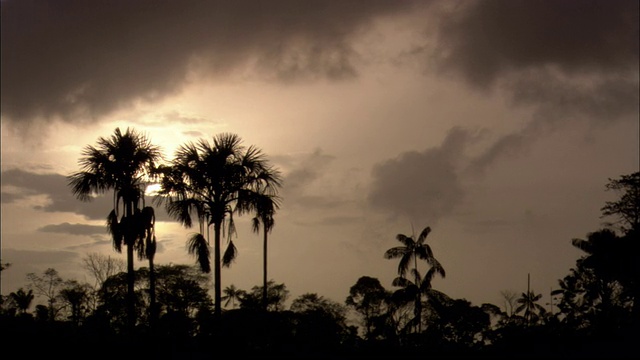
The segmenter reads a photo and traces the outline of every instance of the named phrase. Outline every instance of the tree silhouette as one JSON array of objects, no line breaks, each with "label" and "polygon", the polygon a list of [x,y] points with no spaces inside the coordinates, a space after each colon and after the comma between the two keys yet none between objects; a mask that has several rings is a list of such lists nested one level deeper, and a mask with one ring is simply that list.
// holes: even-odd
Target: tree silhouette
[{"label": "tree silhouette", "polygon": [[89,301],[91,290],[90,285],[86,284],[81,284],[75,280],[69,280],[64,282],[63,287],[60,291],[59,295],[61,299],[68,307],[70,313],[69,318],[74,325],[79,325],[88,309],[87,305]]},{"label": "tree silhouette", "polygon": [[[408,296],[413,298],[414,304],[414,317],[412,321],[419,333],[421,328],[421,303],[422,295],[427,293],[431,288],[431,282],[436,273],[445,278],[445,271],[441,264],[434,256],[431,247],[426,243],[426,239],[432,229],[427,225],[421,232],[417,240],[412,236],[407,236],[399,233],[395,238],[404,245],[398,246],[387,250],[383,258],[390,259],[400,258],[398,269],[398,273],[399,277],[393,280],[393,286],[402,287],[400,292],[396,291],[402,299]],[[426,273],[425,278],[421,278],[418,266],[418,259],[425,260],[430,267]],[[413,281],[406,279],[405,276],[413,259],[413,270],[412,268]]]},{"label": "tree silhouette", "polygon": [[63,280],[59,275],[58,271],[52,268],[49,268],[44,271],[42,278],[34,273],[28,273],[27,278],[31,284],[28,285],[29,289],[34,290],[34,294],[38,296],[42,296],[47,299],[48,307],[48,319],[52,322],[55,318],[59,309],[55,307],[59,293],[59,287],[63,284]]},{"label": "tree silhouette", "polygon": [[376,324],[379,324],[381,319],[389,309],[387,302],[391,294],[383,287],[378,279],[366,276],[359,278],[355,285],[350,288],[349,294],[345,301],[346,305],[351,307],[357,311],[362,317],[365,329],[365,338],[369,340],[373,338],[374,330],[381,330],[376,328]]},{"label": "tree silhouette", "polygon": [[[195,256],[203,272],[211,271],[208,236],[211,225],[214,229],[214,257],[213,261],[214,277],[214,316],[219,320],[221,313],[221,266],[229,266],[238,253],[232,240],[235,230],[233,215],[256,211],[260,199],[265,195],[275,195],[281,183],[280,174],[270,166],[261,150],[253,146],[245,148],[239,136],[235,134],[223,133],[214,137],[212,143],[202,139],[195,143],[189,143],[179,146],[169,168],[164,168],[159,201],[166,201],[167,213],[189,229],[193,223],[192,216],[196,216],[200,226],[200,232],[192,236],[188,241],[188,251]],[[227,217],[226,228],[228,244],[223,257],[221,253],[221,239]]]},{"label": "tree silhouette", "polygon": [[413,302],[414,315],[405,328],[413,327],[419,333],[422,328],[422,301],[425,296],[428,298],[434,291],[431,282],[437,273],[444,277],[444,270],[440,267],[432,267],[427,272],[423,279],[418,270],[412,268],[413,281],[401,276],[397,277],[393,280],[392,285],[400,288],[393,293],[391,299],[395,302],[400,304]]},{"label": "tree silhouette", "polygon": [[152,145],[147,137],[129,128],[124,133],[118,127],[110,138],[98,138],[98,147],[86,146],[79,161],[81,171],[74,173],[68,177],[69,183],[75,196],[82,201],[90,201],[95,194],[100,194],[113,189],[114,206],[107,218],[107,227],[112,236],[114,249],[118,252],[122,252],[122,244],[127,247],[127,264],[128,284],[126,301],[127,305],[128,324],[131,329],[135,324],[134,273],[134,251],[137,247],[139,253],[144,253],[145,243],[145,223],[140,218],[142,214],[141,208],[146,184],[153,176],[157,161],[161,159],[161,153],[158,147]]},{"label": "tree silhouette", "polygon": [[222,296],[222,300],[225,301],[224,306],[226,309],[231,303],[231,307],[234,308],[236,307],[236,302],[240,302],[245,292],[244,290],[238,289],[235,285],[231,284],[232,285],[228,286],[223,290],[224,296]]},{"label": "tree silhouette", "polygon": [[[289,291],[284,283],[276,284],[274,280],[269,280],[267,284],[267,310],[270,311],[276,312],[284,310],[285,303],[289,296]],[[250,292],[246,292],[241,299],[241,308],[246,309],[262,309],[262,297],[263,291],[262,286],[253,286]]]},{"label": "tree silhouette", "polygon": [[520,313],[524,311],[524,318],[528,326],[533,322],[537,321],[546,311],[543,306],[537,303],[541,298],[543,294],[536,294],[532,291],[528,291],[523,293],[522,293],[520,297],[516,300],[519,305],[515,310],[516,314]]},{"label": "tree silhouette", "polygon": [[617,179],[609,179],[609,183],[606,185],[606,189],[621,193],[619,198],[615,201],[607,201],[601,210],[603,217],[611,216],[619,218],[617,222],[620,226],[624,233],[628,233],[633,231],[640,232],[640,172],[636,172],[631,174],[621,176]]},{"label": "tree silhouette", "polygon": [[[445,274],[443,267],[435,258],[431,249],[430,245],[426,243],[426,239],[432,229],[427,225],[421,232],[417,240],[414,239],[414,236],[408,236],[401,234],[396,235],[396,239],[404,245],[402,246],[398,246],[387,250],[384,255],[384,259],[393,259],[400,258],[398,269],[398,275],[404,278],[409,268],[411,264],[415,270],[419,270],[417,260],[420,259],[425,260],[431,267],[436,269],[444,278]],[[418,278],[414,279],[416,284],[420,282]],[[413,259],[413,264],[410,263]]]},{"label": "tree silhouette", "polygon": [[280,200],[277,196],[267,195],[262,195],[257,198],[256,207],[256,214],[252,221],[253,228],[254,232],[259,233],[261,223],[263,230],[263,290],[262,301],[263,309],[266,310],[267,306],[267,267],[268,235],[275,225],[274,216],[277,209],[279,209],[280,204]]},{"label": "tree silhouette", "polygon": [[33,290],[29,289],[27,292],[23,288],[19,288],[16,292],[10,292],[9,297],[15,302],[16,306],[20,313],[26,314],[34,298]]}]

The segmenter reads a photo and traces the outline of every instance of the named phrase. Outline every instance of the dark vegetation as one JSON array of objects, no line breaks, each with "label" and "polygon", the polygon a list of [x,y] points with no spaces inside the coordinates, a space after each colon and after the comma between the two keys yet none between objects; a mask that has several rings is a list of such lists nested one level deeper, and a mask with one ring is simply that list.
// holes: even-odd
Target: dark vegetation
[{"label": "dark vegetation", "polygon": [[[361,275],[342,304],[312,292],[293,299],[287,309],[289,292],[285,284],[268,280],[266,245],[281,200],[278,196],[281,177],[258,148],[241,146],[240,138],[232,134],[218,135],[211,144],[205,141],[180,147],[170,165],[160,165],[161,151],[133,129],[123,134],[118,128],[111,138],[99,140],[97,148],[87,147],[80,162],[81,171],[69,176],[70,187],[80,200],[89,200],[95,194],[113,191],[114,205],[106,220],[116,252],[126,249],[126,262],[99,254],[87,254],[83,263],[94,284],[62,279],[54,268],[27,276],[30,285],[2,297],[0,320],[3,353],[28,357],[95,358],[197,359],[224,357],[277,358],[285,357],[326,359],[422,357],[429,358],[565,358],[636,357],[640,330],[640,172],[609,180],[606,189],[615,192],[616,200],[603,204],[602,216],[614,220],[603,228],[567,242],[584,252],[553,292],[551,312],[539,303],[542,295],[528,289],[520,295],[503,291],[504,305],[484,304],[477,306],[464,299],[454,299],[430,286],[434,277],[446,277],[445,271],[426,241],[432,229],[426,226],[417,236],[397,234],[398,246],[381,252],[381,256],[398,263],[397,276],[388,290],[377,278]],[[263,283],[245,291],[232,285],[221,289],[220,267],[230,265],[238,251],[231,240],[234,230],[233,216],[252,215],[255,230],[264,236]],[[144,188],[150,181],[163,184],[156,205],[164,206],[171,216],[186,227],[198,226],[198,233],[187,240],[188,250],[195,257],[197,266],[154,264],[155,244],[155,209],[144,201]],[[147,265],[134,270],[135,255]],[[30,309],[36,296],[46,303]],[[2,272],[10,268],[10,264],[2,263]],[[208,238],[213,227],[213,242]],[[208,294],[213,285],[214,298]]]}]

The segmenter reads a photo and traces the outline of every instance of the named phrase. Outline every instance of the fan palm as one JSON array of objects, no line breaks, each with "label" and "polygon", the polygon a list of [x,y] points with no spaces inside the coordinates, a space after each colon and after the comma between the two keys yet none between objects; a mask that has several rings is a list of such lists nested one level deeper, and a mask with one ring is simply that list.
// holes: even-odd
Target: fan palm
[{"label": "fan palm", "polygon": [[[165,202],[168,214],[189,229],[194,222],[191,216],[195,216],[199,224],[199,232],[188,239],[187,247],[190,254],[194,255],[202,271],[207,273],[211,271],[211,264],[209,248],[209,229],[213,225],[214,235],[214,257],[213,261],[214,279],[214,317],[219,318],[221,314],[221,266],[229,266],[238,253],[232,241],[235,230],[233,215],[256,211],[260,197],[267,195],[276,195],[281,183],[280,174],[270,166],[261,150],[253,146],[245,148],[237,134],[223,133],[214,137],[212,143],[202,139],[196,143],[192,142],[179,146],[170,167],[164,169],[159,201]],[[221,253],[221,239],[224,231],[227,236],[227,247],[223,256]]]},{"label": "fan palm", "polygon": [[280,204],[278,196],[261,195],[257,198],[256,209],[256,214],[252,221],[254,232],[259,233],[261,223],[263,230],[263,285],[262,304],[264,309],[267,310],[267,269],[268,233],[270,233],[274,226],[274,215]]},{"label": "fan palm", "polygon": [[144,232],[145,224],[141,220],[141,204],[144,200],[144,192],[147,182],[152,178],[156,164],[162,157],[160,150],[157,146],[152,145],[147,137],[129,128],[124,133],[117,127],[114,133],[110,138],[98,138],[98,147],[86,146],[79,161],[81,171],[72,174],[68,178],[73,194],[82,201],[90,201],[98,194],[113,190],[113,208],[107,218],[107,228],[112,236],[114,249],[118,252],[122,252],[122,245],[126,245],[127,261],[127,309],[128,323],[131,328],[135,324],[134,263],[134,250],[138,248],[138,254],[145,252]]}]

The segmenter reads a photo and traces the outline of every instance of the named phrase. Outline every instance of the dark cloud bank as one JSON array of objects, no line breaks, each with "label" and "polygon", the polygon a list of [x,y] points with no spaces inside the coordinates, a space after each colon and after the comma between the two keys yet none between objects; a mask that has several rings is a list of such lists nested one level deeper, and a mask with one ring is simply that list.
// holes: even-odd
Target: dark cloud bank
[{"label": "dark cloud bank", "polygon": [[[507,135],[465,166],[479,174],[504,153],[516,150],[558,124],[573,119],[601,124],[638,117],[638,1],[614,0],[588,0],[402,1],[364,0],[342,1],[197,1],[59,0],[55,1],[7,0],[1,2],[2,32],[1,104],[3,121],[24,125],[37,118],[94,121],[112,111],[140,101],[153,101],[178,92],[192,80],[219,79],[248,67],[276,81],[289,82],[299,79],[349,79],[357,76],[359,63],[353,42],[377,20],[424,13],[424,20],[416,22],[416,33],[425,30],[425,43],[412,53],[432,72],[457,78],[480,92],[501,92],[516,105],[534,107],[535,119],[520,132]],[[422,213],[435,218],[451,212],[463,196],[459,155],[472,137],[460,130],[454,130],[440,147],[402,154],[375,167],[371,204],[399,213]],[[97,213],[99,206],[86,206],[74,199],[61,197],[63,183],[54,181],[59,191],[46,190],[53,202],[42,210],[78,212],[94,219],[105,216]],[[3,201],[18,201],[17,194],[3,194]],[[414,199],[435,204],[427,209]],[[295,178],[306,174],[292,174],[290,180],[293,186]],[[437,168],[438,178],[432,176]]]},{"label": "dark cloud bank", "polygon": [[[68,184],[67,176],[57,174],[41,174],[18,169],[10,169],[2,172],[2,181],[3,189],[0,201],[5,204],[14,203],[27,200],[30,196],[43,195],[48,199],[47,204],[34,206],[34,209],[45,212],[66,212],[80,215],[89,220],[105,220],[109,212],[113,207],[113,197],[109,193],[98,197],[89,202],[84,202],[75,198]],[[63,223],[55,225],[51,224],[43,226],[38,230],[43,232],[66,233],[74,235],[94,235],[105,234],[105,227],[88,225]],[[155,206],[158,221],[165,221],[169,219],[163,208]],[[146,197],[146,204],[153,205],[152,197]]]},{"label": "dark cloud bank", "polygon": [[637,121],[640,95],[638,81],[638,27],[639,1],[583,1],[557,0],[547,1],[506,0],[502,1],[464,1],[439,8],[443,15],[436,27],[437,45],[434,52],[422,45],[411,54],[422,58],[431,70],[460,79],[482,93],[500,92],[515,105],[532,107],[533,118],[522,130],[502,136],[486,149],[470,158],[464,158],[464,149],[476,138],[469,129],[453,129],[440,146],[418,151],[404,153],[377,165],[373,171],[374,183],[368,199],[371,205],[396,215],[425,218],[434,221],[453,212],[465,196],[463,183],[476,179],[505,154],[517,153],[540,137],[574,121],[587,122],[600,127],[618,121]]},{"label": "dark cloud bank", "polygon": [[375,18],[409,10],[412,2],[375,0],[319,1],[280,0],[276,1],[206,1],[98,0],[94,1],[72,0],[41,1],[33,0],[2,0],[2,115],[14,122],[23,122],[33,118],[94,119],[137,101],[152,101],[180,91],[189,80],[212,76],[221,76],[248,65],[267,70],[271,76],[284,81],[311,76],[339,79],[355,76],[357,72],[352,62],[354,55],[350,42],[352,36],[366,27]]},{"label": "dark cloud bank", "polygon": [[[425,10],[423,24],[417,23],[416,31],[436,28],[436,45],[428,48],[425,61],[435,65],[435,72],[459,74],[465,81],[479,88],[490,88],[505,77],[517,74],[514,80],[521,89],[522,74],[530,74],[527,85],[549,80],[540,78],[538,72],[557,71],[569,79],[587,74],[593,76],[592,92],[615,101],[619,98],[609,95],[637,95],[638,27],[638,1],[515,0],[450,2],[412,1],[359,0],[333,1],[309,0],[242,1],[61,0],[6,0],[1,2],[2,29],[2,115],[5,120],[22,123],[35,118],[57,118],[90,121],[139,101],[153,101],[178,92],[190,81],[219,76],[250,66],[275,79],[289,81],[301,78],[345,79],[358,75],[357,55],[353,45],[357,35],[367,31],[375,20],[407,15]],[[515,92],[514,99],[527,102],[554,102],[546,90]],[[580,104],[592,96],[580,88]]]}]

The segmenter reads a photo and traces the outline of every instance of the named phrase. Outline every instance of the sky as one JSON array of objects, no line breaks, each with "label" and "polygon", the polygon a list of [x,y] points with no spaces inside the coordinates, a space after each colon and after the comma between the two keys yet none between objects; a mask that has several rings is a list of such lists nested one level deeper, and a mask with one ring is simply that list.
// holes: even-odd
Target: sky
[{"label": "sky", "polygon": [[[397,273],[397,260],[384,259],[385,250],[399,245],[396,234],[417,235],[426,225],[433,229],[426,239],[447,275],[433,280],[433,288],[473,304],[503,304],[502,292],[525,293],[529,274],[531,290],[543,294],[541,304],[548,307],[549,295],[582,254],[570,242],[606,225],[599,209],[617,196],[604,188],[610,179],[639,171],[639,78],[638,1],[624,0],[498,0],[476,1],[293,0],[249,1],[1,0],[1,260],[13,264],[1,274],[3,296],[27,284],[26,274],[54,267],[64,279],[93,282],[81,263],[88,254],[97,253],[125,260],[126,256],[114,251],[104,223],[113,203],[110,194],[87,203],[75,199],[65,177],[78,170],[83,148],[113,134],[116,127],[136,129],[161,149],[168,162],[180,145],[226,133],[239,134],[245,146],[258,146],[283,176],[282,203],[269,238],[268,278],[286,285],[292,299],[309,292],[343,303],[360,276],[377,277],[388,291]],[[252,232],[249,216],[236,218],[238,259],[222,272],[222,288],[231,285],[247,290],[262,283],[262,236]],[[156,264],[196,264],[186,251],[186,238],[197,229],[184,229],[158,209]]]}]

